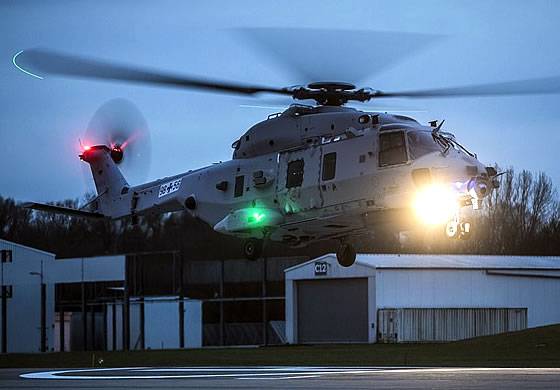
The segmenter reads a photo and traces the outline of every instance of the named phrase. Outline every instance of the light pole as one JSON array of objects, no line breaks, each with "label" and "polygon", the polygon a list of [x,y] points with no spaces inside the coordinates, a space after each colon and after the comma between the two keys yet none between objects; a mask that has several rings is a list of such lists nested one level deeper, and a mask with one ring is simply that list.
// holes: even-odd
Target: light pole
[{"label": "light pole", "polygon": [[46,352],[46,292],[46,286],[44,282],[43,260],[41,260],[41,271],[37,272],[33,271],[28,274],[38,276],[40,277],[41,304],[41,316],[40,323],[41,344],[40,348],[41,352]]}]

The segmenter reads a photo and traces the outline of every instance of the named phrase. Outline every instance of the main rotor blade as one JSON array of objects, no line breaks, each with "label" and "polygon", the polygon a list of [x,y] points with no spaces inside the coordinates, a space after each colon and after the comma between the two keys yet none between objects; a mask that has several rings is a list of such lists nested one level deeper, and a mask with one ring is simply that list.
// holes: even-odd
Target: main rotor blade
[{"label": "main rotor blade", "polygon": [[309,28],[288,28],[267,27],[263,28],[231,28],[242,41],[254,47],[259,55],[269,57],[276,63],[283,65],[290,73],[291,82],[305,84],[316,81],[343,81],[358,84],[386,70],[426,49],[444,38],[444,36],[431,34],[366,30],[352,30]]},{"label": "main rotor blade", "polygon": [[158,85],[215,92],[221,92],[248,95],[253,95],[259,93],[273,93],[291,96],[291,92],[285,89],[250,85],[185,76],[137,67],[112,63],[95,59],[69,55],[44,49],[31,49],[23,52],[18,58],[21,67],[32,68],[39,73],[46,74],[79,78],[121,81],[152,85]]},{"label": "main rotor blade", "polygon": [[495,83],[482,84],[467,86],[433,89],[402,91],[390,92],[376,91],[372,95],[373,98],[385,97],[424,98],[450,97],[489,96],[523,95],[536,94],[547,94],[560,93],[560,76],[555,77],[541,78]]}]

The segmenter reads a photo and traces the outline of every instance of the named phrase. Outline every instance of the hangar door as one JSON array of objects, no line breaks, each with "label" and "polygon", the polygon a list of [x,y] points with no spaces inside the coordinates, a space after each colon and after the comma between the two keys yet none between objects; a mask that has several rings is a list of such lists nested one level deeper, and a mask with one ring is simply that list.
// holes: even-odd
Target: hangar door
[{"label": "hangar door", "polygon": [[297,339],[299,343],[330,342],[368,342],[368,278],[353,278],[351,279],[338,279],[306,280],[297,282]]}]

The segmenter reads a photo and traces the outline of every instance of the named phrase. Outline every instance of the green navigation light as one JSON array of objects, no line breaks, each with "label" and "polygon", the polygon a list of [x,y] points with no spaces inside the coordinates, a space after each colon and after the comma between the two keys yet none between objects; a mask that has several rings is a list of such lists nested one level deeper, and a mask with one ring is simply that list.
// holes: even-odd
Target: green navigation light
[{"label": "green navigation light", "polygon": [[254,216],[256,222],[260,222],[264,219],[265,215],[262,213],[255,212],[253,215],[253,218]]},{"label": "green navigation light", "polygon": [[250,212],[247,218],[247,222],[250,224],[259,224],[263,222],[264,222],[266,216],[264,212],[256,211]]}]

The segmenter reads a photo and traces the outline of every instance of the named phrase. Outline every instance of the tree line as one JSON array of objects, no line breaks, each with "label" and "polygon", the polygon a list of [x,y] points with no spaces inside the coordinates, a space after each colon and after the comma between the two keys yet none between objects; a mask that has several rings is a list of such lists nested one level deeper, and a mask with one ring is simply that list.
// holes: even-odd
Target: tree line
[{"label": "tree line", "polygon": [[[0,238],[55,253],[60,257],[74,257],[124,253],[177,250],[192,259],[225,259],[242,257],[242,241],[233,237],[217,234],[212,228],[185,212],[143,217],[134,225],[128,218],[119,221],[95,220],[36,212],[23,208],[14,199],[0,197]],[[358,251],[369,253],[454,253],[520,255],[560,255],[560,198],[549,176],[543,173],[534,173],[524,170],[517,173],[511,168],[500,177],[500,186],[486,201],[485,207],[469,217],[473,226],[473,234],[469,241],[446,240],[441,227],[425,230],[420,234],[412,234],[412,238],[403,243],[401,235],[393,231],[379,232],[357,239],[356,246]],[[338,243],[334,241],[326,241],[298,249],[290,249],[274,242],[267,245],[267,255],[272,256],[299,255],[313,257],[336,250]],[[78,208],[78,200],[66,200],[55,204],[61,206]]]}]

